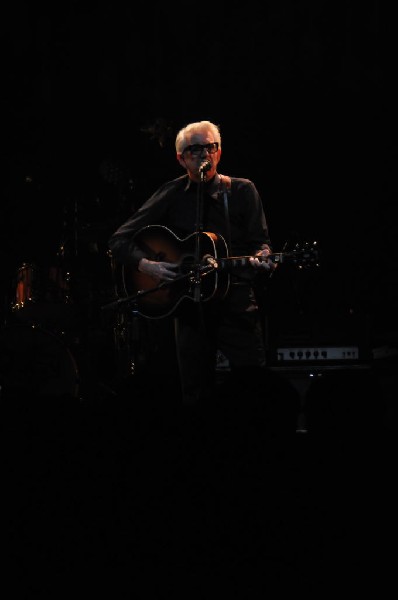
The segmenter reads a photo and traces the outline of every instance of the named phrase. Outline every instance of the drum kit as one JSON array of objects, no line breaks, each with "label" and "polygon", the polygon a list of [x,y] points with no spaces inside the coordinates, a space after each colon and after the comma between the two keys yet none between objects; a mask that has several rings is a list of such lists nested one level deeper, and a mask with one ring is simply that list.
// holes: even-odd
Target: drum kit
[{"label": "drum kit", "polygon": [[95,394],[115,395],[114,388],[123,375],[120,371],[120,364],[124,364],[127,372],[130,352],[130,333],[128,320],[117,311],[102,311],[103,306],[115,299],[117,292],[114,282],[114,268],[112,258],[106,247],[106,239],[95,239],[99,228],[85,224],[68,236],[74,243],[61,242],[53,257],[45,261],[45,266],[29,260],[17,266],[7,293],[5,315],[0,332],[0,388],[3,398],[59,397],[64,396],[81,400]]}]

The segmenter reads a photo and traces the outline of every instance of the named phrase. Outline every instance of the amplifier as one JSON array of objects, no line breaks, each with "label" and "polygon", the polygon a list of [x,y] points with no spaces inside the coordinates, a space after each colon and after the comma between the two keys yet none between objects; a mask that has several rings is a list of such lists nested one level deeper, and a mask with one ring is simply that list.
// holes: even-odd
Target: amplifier
[{"label": "amplifier", "polygon": [[311,361],[312,362],[335,361],[357,361],[359,358],[359,347],[354,345],[352,346],[320,346],[284,347],[278,347],[276,350],[276,359],[278,363],[295,363]]}]

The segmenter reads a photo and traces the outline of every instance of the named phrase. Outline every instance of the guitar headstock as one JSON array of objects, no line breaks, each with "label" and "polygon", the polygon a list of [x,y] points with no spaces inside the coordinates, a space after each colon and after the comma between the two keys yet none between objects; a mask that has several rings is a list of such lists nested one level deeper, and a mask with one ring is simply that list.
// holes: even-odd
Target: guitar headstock
[{"label": "guitar headstock", "polygon": [[286,251],[287,252],[276,253],[271,256],[274,263],[281,263],[288,262],[294,264],[299,268],[320,267],[320,251],[317,242],[315,241],[311,243],[305,242],[301,245],[297,243],[292,250]]},{"label": "guitar headstock", "polygon": [[320,266],[320,252],[318,244],[315,240],[312,243],[306,242],[301,246],[297,244],[292,254],[296,257],[297,265],[299,268],[318,267]]}]

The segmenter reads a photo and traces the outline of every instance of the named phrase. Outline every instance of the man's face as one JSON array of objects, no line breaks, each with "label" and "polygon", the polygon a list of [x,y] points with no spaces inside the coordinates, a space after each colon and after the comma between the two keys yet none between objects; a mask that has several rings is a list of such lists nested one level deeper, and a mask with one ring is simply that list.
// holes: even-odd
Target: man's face
[{"label": "man's face", "polygon": [[196,133],[191,136],[186,147],[181,153],[177,153],[177,159],[183,168],[186,169],[190,178],[196,181],[200,180],[200,167],[205,161],[209,161],[211,167],[206,172],[206,178],[210,179],[215,175],[218,163],[221,156],[221,149],[216,141],[210,131],[206,133]]}]

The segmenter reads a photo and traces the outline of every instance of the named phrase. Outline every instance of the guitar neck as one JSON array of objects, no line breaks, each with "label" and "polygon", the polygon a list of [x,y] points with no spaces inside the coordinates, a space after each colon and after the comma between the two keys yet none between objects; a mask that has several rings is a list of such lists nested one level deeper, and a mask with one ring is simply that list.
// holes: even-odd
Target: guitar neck
[{"label": "guitar neck", "polygon": [[[260,262],[267,262],[280,263],[287,262],[301,266],[309,266],[318,262],[318,252],[312,247],[307,246],[303,249],[298,249],[287,252],[274,252],[266,256],[259,256],[257,257]],[[244,267],[248,265],[251,256],[229,256],[226,258],[222,258],[218,259],[219,267],[226,269],[234,267]]]},{"label": "guitar neck", "polygon": [[[221,268],[246,267],[249,263],[249,261],[252,256],[231,256],[226,258],[218,259],[218,263]],[[266,262],[270,261],[276,263],[281,263],[289,257],[291,253],[285,253],[282,252],[278,253],[273,253],[265,257],[256,257],[262,262]]]}]

